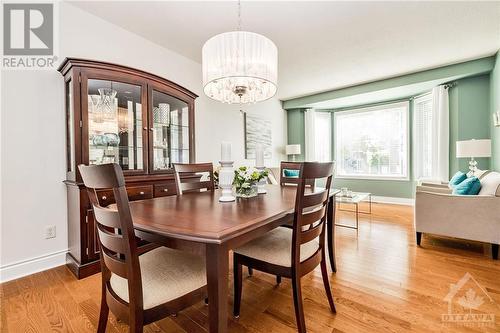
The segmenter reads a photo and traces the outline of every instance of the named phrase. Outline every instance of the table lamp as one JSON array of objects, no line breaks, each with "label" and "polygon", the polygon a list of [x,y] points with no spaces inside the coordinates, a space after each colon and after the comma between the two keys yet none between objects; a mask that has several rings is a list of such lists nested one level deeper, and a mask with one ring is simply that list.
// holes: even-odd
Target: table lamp
[{"label": "table lamp", "polygon": [[286,155],[292,155],[292,161],[295,161],[295,155],[300,155],[301,153],[301,148],[300,144],[288,144],[290,145],[286,145],[285,151],[286,149]]},{"label": "table lamp", "polygon": [[456,158],[470,158],[469,165],[470,174],[472,175],[476,172],[477,168],[477,161],[475,161],[475,158],[480,157],[491,157],[491,139],[481,139],[477,140],[473,139],[472,140],[456,141]]}]

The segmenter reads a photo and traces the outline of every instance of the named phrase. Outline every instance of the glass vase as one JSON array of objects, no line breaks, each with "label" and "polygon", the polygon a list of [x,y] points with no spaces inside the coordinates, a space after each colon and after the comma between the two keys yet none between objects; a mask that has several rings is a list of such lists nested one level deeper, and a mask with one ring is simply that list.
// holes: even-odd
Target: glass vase
[{"label": "glass vase", "polygon": [[244,187],[236,188],[236,196],[240,198],[249,198],[254,197],[258,195],[258,189],[257,184],[253,184],[249,187]]}]

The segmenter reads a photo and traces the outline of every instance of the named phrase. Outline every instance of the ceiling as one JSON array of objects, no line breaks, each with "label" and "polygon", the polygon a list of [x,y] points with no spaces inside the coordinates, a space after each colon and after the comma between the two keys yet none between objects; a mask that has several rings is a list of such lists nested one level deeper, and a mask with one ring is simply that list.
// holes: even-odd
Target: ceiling
[{"label": "ceiling", "polygon": [[[275,42],[279,50],[278,97],[283,100],[450,64],[494,54],[500,47],[500,2],[325,2],[243,1],[242,6],[242,29],[263,34]],[[212,2],[134,1],[78,1],[72,3],[89,12],[195,61],[201,62],[201,48],[207,39],[219,33],[237,29],[237,3],[233,1]]]}]

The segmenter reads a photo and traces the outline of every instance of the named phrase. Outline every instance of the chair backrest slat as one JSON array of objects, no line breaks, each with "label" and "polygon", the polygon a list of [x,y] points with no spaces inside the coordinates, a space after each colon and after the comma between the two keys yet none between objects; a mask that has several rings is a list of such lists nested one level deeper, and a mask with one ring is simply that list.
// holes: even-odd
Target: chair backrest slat
[{"label": "chair backrest slat", "polygon": [[107,249],[116,253],[122,254],[126,254],[126,246],[122,236],[118,234],[109,231],[105,229],[102,225],[98,223],[96,227],[97,229],[101,247],[105,247]]},{"label": "chair backrest slat", "polygon": [[121,277],[126,278],[128,277],[127,268],[127,266],[124,260],[119,259],[116,255],[110,255],[107,251],[107,250],[101,248],[101,255],[104,261],[106,266],[109,270],[115,274],[116,274]]},{"label": "chair backrest slat", "polygon": [[[128,280],[129,299],[128,303],[132,310],[143,311],[143,294],[137,245],[124,177],[121,168],[118,164],[104,164],[91,166],[79,165],[79,170],[85,185],[95,217],[98,240],[101,250],[101,266],[103,283],[108,289],[110,295],[117,295],[114,291],[110,290],[111,286],[109,282],[113,273]],[[116,209],[101,207],[95,190],[99,189],[112,189],[116,204]],[[126,304],[125,300],[119,299],[120,303]]]},{"label": "chair backrest slat", "polygon": [[301,234],[300,244],[304,244],[307,243],[321,235],[323,227],[322,223],[319,224],[313,227],[302,231]]},{"label": "chair backrest slat", "polygon": [[[215,190],[213,173],[214,172],[212,163],[184,164],[178,164],[173,164],[174,169],[175,179],[177,194],[180,195],[186,192],[200,191],[204,189],[211,191]],[[189,174],[208,174],[208,180],[198,180],[194,181],[191,179],[183,179],[182,177],[183,173],[184,175]]]},{"label": "chair backrest slat", "polygon": [[325,206],[321,206],[321,208],[305,213],[299,215],[298,221],[301,226],[307,226],[315,223],[321,220],[325,217],[326,208],[326,204]]},{"label": "chair backrest slat", "polygon": [[303,200],[303,207],[309,207],[319,205],[325,202],[328,198],[329,193],[326,189],[321,191],[312,193],[305,194]]},{"label": "chair backrest slat", "polygon": [[120,217],[118,212],[119,211],[108,208],[103,208],[95,205],[94,209],[94,213],[95,219],[99,221],[99,223],[107,227],[114,228],[120,228],[121,226],[120,221]]},{"label": "chair backrest slat", "polygon": [[106,189],[117,188],[123,186],[125,186],[125,182],[121,168],[118,164],[112,163],[114,164],[103,164],[103,168],[99,168],[99,171],[96,171],[95,167],[101,167],[99,166],[90,166],[80,165],[79,168],[86,187],[92,189]]},{"label": "chair backrest slat", "polygon": [[[320,248],[324,248],[325,224],[329,199],[329,193],[331,185],[334,166],[333,162],[326,163],[306,162],[301,163],[296,163],[295,167],[299,167],[299,181],[297,185],[293,231],[292,254],[293,265],[297,265],[301,262],[300,251],[301,245],[319,238]],[[315,184],[318,179],[326,179],[324,188],[317,189],[309,184]],[[289,167],[286,163],[284,167]]]},{"label": "chair backrest slat", "polygon": [[186,192],[196,190],[208,189],[207,190],[212,188],[212,182],[210,181],[201,181],[197,182],[188,182],[182,183],[182,192]]}]

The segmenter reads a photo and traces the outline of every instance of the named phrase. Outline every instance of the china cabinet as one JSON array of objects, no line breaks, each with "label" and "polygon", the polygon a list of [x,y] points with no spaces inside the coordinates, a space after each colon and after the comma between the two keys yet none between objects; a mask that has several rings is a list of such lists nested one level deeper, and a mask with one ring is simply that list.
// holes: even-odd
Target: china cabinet
[{"label": "china cabinet", "polygon": [[[195,154],[194,149],[194,101],[197,96],[192,92],[170,81],[155,75],[127,67],[108,63],[72,58],[66,58],[58,69],[64,78],[65,88],[67,174],[66,178],[68,209],[68,231],[69,251],[67,257],[67,265],[79,279],[99,271],[99,251],[96,238],[94,219],[88,198],[77,168],[79,164],[93,164],[118,163],[124,171],[129,199],[137,200],[176,194],[175,184],[172,167],[173,163],[193,163]],[[98,191],[99,198],[104,206],[114,203],[112,191]],[[196,178],[196,175],[186,175],[187,178]]]}]

